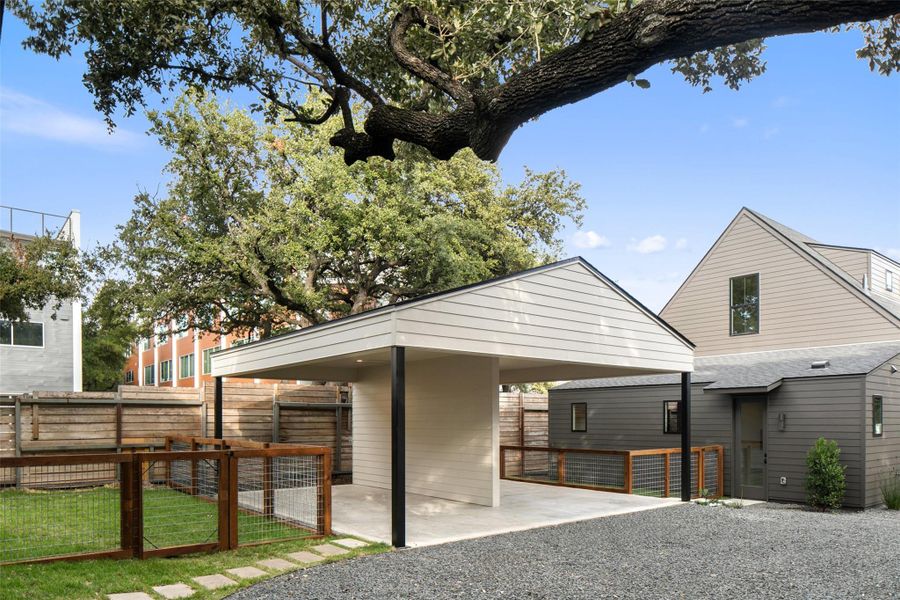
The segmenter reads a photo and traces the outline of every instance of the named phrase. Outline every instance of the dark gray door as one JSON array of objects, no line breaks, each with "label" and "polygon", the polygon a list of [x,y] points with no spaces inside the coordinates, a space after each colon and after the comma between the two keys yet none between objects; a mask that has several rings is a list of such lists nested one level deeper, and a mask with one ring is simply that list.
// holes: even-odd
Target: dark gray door
[{"label": "dark gray door", "polygon": [[766,445],[766,397],[757,396],[742,398],[738,396],[735,400],[735,463],[734,492],[736,497],[760,500],[767,500],[766,477],[767,450]]}]

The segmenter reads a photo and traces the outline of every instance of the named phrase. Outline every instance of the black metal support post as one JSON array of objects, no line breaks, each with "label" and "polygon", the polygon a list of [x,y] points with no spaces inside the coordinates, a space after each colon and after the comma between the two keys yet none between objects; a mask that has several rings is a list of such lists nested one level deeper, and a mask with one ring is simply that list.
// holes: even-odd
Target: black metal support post
[{"label": "black metal support post", "polygon": [[690,410],[691,396],[691,372],[682,372],[681,377],[681,399],[678,419],[681,430],[681,501],[691,501],[692,492],[691,477],[691,465],[692,461],[691,446],[691,414]]},{"label": "black metal support post", "polygon": [[223,439],[223,396],[222,377],[214,377],[214,438],[219,439]]},{"label": "black metal support post", "polygon": [[395,346],[391,348],[391,460],[392,475],[391,486],[392,510],[392,545],[398,549],[406,546],[405,481],[405,347]]}]

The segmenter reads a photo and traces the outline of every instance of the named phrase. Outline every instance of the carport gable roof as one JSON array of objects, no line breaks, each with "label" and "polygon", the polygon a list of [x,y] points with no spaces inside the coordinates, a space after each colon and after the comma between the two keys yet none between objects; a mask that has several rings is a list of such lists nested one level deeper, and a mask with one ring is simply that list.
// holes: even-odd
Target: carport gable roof
[{"label": "carport gable roof", "polygon": [[[385,306],[213,354],[214,376],[265,376],[295,378],[275,370],[279,368],[374,351],[392,346],[571,363],[604,364],[665,373],[692,369],[692,343],[579,256],[502,277]],[[345,377],[347,373],[334,373],[335,377]],[[554,336],[558,328],[560,340]]]},{"label": "carport gable roof", "polygon": [[[693,383],[705,383],[704,391],[714,391],[720,393],[737,393],[766,392],[776,388],[786,379],[867,374],[900,353],[900,341],[890,341],[847,345],[780,350],[714,356],[696,357]],[[679,383],[678,375],[663,374],[659,375],[611,378],[573,381],[557,386],[553,390],[577,390],[603,388],[672,385]],[[821,368],[813,368],[813,362],[827,361],[827,365]]]}]

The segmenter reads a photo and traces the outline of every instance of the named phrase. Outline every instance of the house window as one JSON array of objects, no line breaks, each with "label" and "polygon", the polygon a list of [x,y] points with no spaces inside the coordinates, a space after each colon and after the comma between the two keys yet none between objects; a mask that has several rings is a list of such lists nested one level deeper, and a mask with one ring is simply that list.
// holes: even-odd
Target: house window
[{"label": "house window", "polygon": [[730,327],[731,335],[738,335],[755,334],[759,332],[759,273],[756,274],[730,278]]},{"label": "house window", "polygon": [[211,373],[211,355],[220,350],[218,347],[214,347],[203,350],[202,355],[203,364],[202,367],[202,374],[206,375]]},{"label": "house window", "polygon": [[587,414],[586,403],[571,403],[571,432],[586,432]]},{"label": "house window", "polygon": [[886,291],[892,292],[894,290],[893,281],[893,273],[890,271],[886,271],[885,276],[885,287]]},{"label": "house window", "polygon": [[169,382],[172,378],[172,360],[165,360],[160,363],[160,382]]},{"label": "house window", "polygon": [[664,433],[669,434],[680,434],[679,413],[679,401],[664,401]]},{"label": "house window", "polygon": [[195,373],[195,368],[194,361],[195,355],[192,353],[184,355],[179,358],[179,378],[184,378],[193,377]]},{"label": "house window", "polygon": [[142,351],[146,351],[150,349],[151,345],[151,341],[150,338],[145,338],[141,340],[141,347]]},{"label": "house window", "polygon": [[44,343],[43,334],[43,323],[37,322],[20,322],[0,321],[0,345],[5,345],[35,347],[43,347]]},{"label": "house window", "polygon": [[144,372],[143,385],[155,385],[155,369],[153,363],[144,367]]},{"label": "house window", "polygon": [[883,436],[883,397],[879,395],[875,395],[872,399],[872,410],[873,436]]},{"label": "house window", "polygon": [[161,346],[166,344],[168,340],[168,329],[164,327],[157,328],[157,346]]},{"label": "house window", "polygon": [[126,384],[132,384],[134,381],[134,372],[133,370],[130,370],[126,371],[124,380]]}]

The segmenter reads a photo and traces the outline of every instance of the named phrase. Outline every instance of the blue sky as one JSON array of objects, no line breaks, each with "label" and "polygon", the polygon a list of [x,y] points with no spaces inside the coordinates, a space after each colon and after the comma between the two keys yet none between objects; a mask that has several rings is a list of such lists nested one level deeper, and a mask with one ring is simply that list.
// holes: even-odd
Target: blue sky
[{"label": "blue sky", "polygon": [[[750,207],[824,242],[875,248],[900,259],[900,77],[885,78],[872,73],[853,53],[862,44],[858,34],[819,34],[769,39],[768,72],[736,93],[720,86],[705,96],[661,65],[643,75],[653,83],[649,91],[623,85],[575,105],[561,108],[518,130],[499,161],[506,180],[513,182],[521,178],[523,165],[539,170],[561,167],[582,186],[588,206],[582,231],[566,230],[566,255],[581,254],[655,310],[661,307],[742,205]],[[164,192],[166,153],[145,133],[147,123],[141,115],[119,120],[119,129],[110,137],[81,80],[85,60],[79,55],[57,61],[23,51],[19,44],[25,33],[21,24],[11,18],[5,21],[0,56],[0,203],[51,212],[81,209],[86,244],[111,241],[117,224],[127,219],[134,194],[140,190]]]}]

